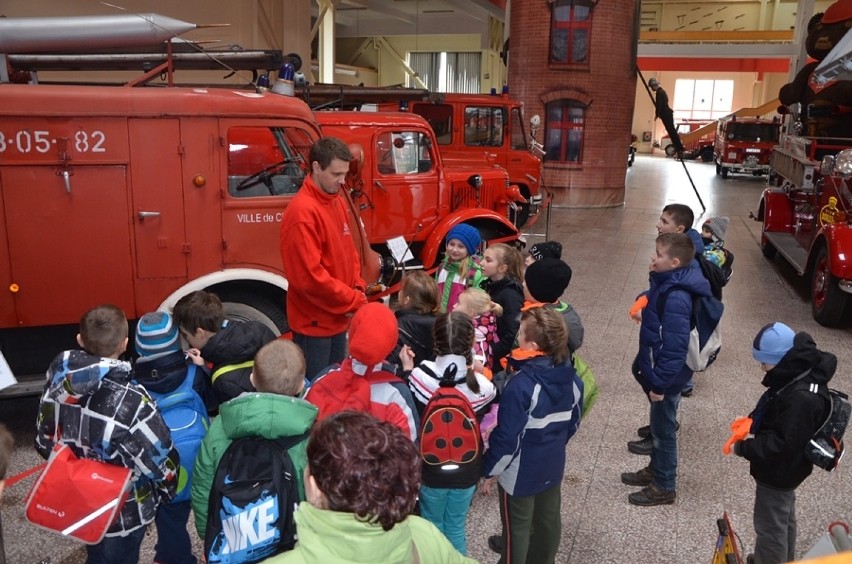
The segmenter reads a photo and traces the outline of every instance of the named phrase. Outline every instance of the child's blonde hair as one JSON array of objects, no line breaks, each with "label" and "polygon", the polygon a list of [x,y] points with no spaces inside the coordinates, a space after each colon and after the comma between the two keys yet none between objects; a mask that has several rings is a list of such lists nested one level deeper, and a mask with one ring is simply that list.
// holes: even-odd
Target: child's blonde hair
[{"label": "child's blonde hair", "polygon": [[519,281],[523,281],[523,258],[519,250],[512,246],[502,243],[496,243],[488,247],[489,250],[493,250],[497,252],[498,264],[507,266],[507,274]]},{"label": "child's blonde hair", "polygon": [[501,316],[503,312],[502,306],[492,301],[488,293],[481,289],[477,288],[468,288],[461,293],[460,298],[464,296],[472,311],[473,316],[482,315],[491,312],[497,316]]},{"label": "child's blonde hair", "polygon": [[437,312],[439,303],[438,285],[432,277],[421,270],[417,270],[408,273],[403,277],[400,287],[400,293],[404,293],[405,297],[411,300],[409,308],[422,314],[432,314]]},{"label": "child's blonde hair", "polygon": [[266,344],[258,351],[254,359],[253,372],[253,380],[257,391],[295,397],[301,392],[304,384],[306,365],[302,350],[291,341],[277,339]]},{"label": "child's blonde hair", "polygon": [[536,307],[525,311],[522,315],[521,324],[525,339],[538,345],[539,351],[553,358],[555,365],[568,360],[568,329],[562,314],[554,309],[543,307]]}]

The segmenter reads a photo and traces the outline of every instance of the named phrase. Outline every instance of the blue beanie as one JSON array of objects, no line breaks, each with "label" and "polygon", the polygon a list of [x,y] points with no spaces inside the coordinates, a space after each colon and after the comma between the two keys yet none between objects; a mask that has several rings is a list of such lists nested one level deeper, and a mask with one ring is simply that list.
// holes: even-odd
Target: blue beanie
[{"label": "blue beanie", "polygon": [[779,322],[775,322],[765,326],[759,331],[754,340],[753,345],[753,356],[756,361],[769,365],[777,365],[793,346],[795,334],[793,330],[784,324]]},{"label": "blue beanie", "polygon": [[479,231],[474,227],[464,223],[460,223],[452,228],[447,235],[447,242],[453,239],[459,240],[466,248],[469,255],[473,255],[478,252],[481,241],[481,237]]},{"label": "blue beanie", "polygon": [[147,313],[140,318],[136,329],[135,344],[138,354],[143,357],[147,357],[181,350],[178,328],[169,312],[158,312]]}]

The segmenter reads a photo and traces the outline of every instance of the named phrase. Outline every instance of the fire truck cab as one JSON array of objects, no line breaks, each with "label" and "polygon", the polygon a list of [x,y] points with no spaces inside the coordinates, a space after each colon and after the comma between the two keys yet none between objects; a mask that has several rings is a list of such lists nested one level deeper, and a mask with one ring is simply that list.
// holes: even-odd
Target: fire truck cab
[{"label": "fire truck cab", "polygon": [[518,186],[526,202],[520,202],[510,209],[510,220],[519,228],[534,224],[543,205],[545,193],[540,155],[533,154],[524,126],[522,104],[506,95],[447,94],[433,95],[429,101],[414,101],[409,106],[410,111],[425,118],[435,132],[437,143],[446,164],[494,163],[507,170],[511,184]]},{"label": "fire truck cab", "polygon": [[812,314],[815,320],[824,326],[837,326],[848,312],[852,287],[852,151],[847,144],[790,135],[785,137],[772,153],[771,170],[767,186],[762,195],[757,219],[763,222],[761,246],[764,256],[770,259],[780,255],[801,275],[810,277]]},{"label": "fire truck cab", "polygon": [[[0,289],[0,350],[16,376],[42,374],[54,354],[73,343],[80,315],[93,306],[108,302],[123,309],[131,321],[152,310],[169,308],[184,294],[202,288],[219,294],[230,317],[261,320],[276,332],[288,331],[284,298],[288,283],[280,262],[279,233],[282,212],[302,184],[310,147],[321,135],[313,114],[303,101],[270,93],[202,88],[139,88],[3,84],[0,88]],[[350,202],[351,223],[361,251],[365,281],[377,281],[380,262],[369,247],[355,209]]]},{"label": "fire truck cab", "polygon": [[778,143],[781,123],[775,120],[771,121],[753,118],[739,118],[733,117],[719,119],[715,141],[715,153],[716,175],[720,174],[726,180],[731,173],[759,175],[767,174],[769,170],[769,160],[774,146]]},{"label": "fire truck cab", "polygon": [[476,162],[470,165],[450,164],[444,161],[433,130],[425,120],[416,114],[381,112],[330,111],[315,113],[324,135],[339,137],[349,144],[356,156],[348,178],[352,199],[358,206],[372,248],[384,256],[390,257],[388,240],[401,235],[417,263],[406,263],[406,267],[433,267],[443,254],[446,234],[457,223],[466,222],[478,228],[487,243],[508,242],[518,239],[517,227],[509,220],[515,203],[525,201],[516,186],[510,186],[506,171],[497,165]]}]

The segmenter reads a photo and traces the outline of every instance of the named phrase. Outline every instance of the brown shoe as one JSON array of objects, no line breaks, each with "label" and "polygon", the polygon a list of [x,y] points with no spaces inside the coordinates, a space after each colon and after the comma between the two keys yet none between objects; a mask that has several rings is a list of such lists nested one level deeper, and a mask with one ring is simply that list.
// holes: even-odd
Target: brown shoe
[{"label": "brown shoe", "polygon": [[629,503],[640,506],[654,506],[674,503],[676,499],[676,491],[664,491],[658,488],[656,484],[652,483],[640,491],[629,494],[628,499]]},{"label": "brown shoe", "polygon": [[653,480],[653,469],[648,465],[637,472],[629,472],[620,474],[622,483],[631,486],[647,486],[651,484]]}]

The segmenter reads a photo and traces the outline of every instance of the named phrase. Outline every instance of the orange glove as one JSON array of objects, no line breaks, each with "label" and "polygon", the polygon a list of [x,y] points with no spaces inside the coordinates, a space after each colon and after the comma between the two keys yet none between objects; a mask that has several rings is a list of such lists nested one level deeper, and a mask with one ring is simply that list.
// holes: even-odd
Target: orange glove
[{"label": "orange glove", "polygon": [[645,308],[648,304],[648,300],[647,295],[643,294],[636,300],[629,310],[629,315],[632,319],[637,320],[640,314],[641,310]]},{"label": "orange glove", "polygon": [[734,443],[745,439],[749,435],[752,424],[752,419],[749,417],[738,417],[731,425],[732,432],[731,436],[722,448],[722,452],[726,455],[730,454]]}]

